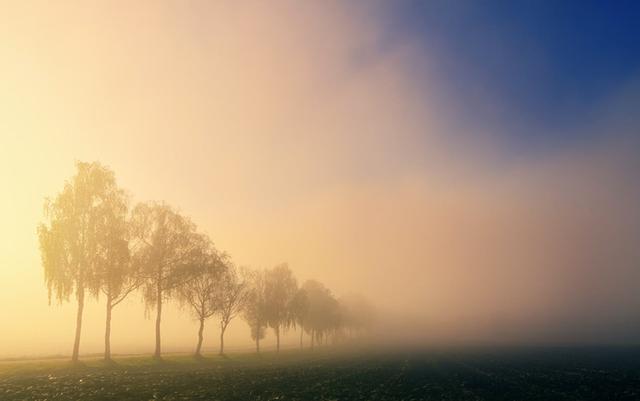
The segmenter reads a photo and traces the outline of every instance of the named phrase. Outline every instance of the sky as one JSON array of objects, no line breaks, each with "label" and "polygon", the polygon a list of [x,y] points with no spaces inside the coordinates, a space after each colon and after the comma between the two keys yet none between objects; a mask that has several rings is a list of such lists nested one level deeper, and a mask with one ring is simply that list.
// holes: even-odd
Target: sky
[{"label": "sky", "polygon": [[[504,343],[631,343],[640,335],[640,298],[635,287],[640,277],[640,170],[638,109],[640,98],[640,7],[634,2],[355,2],[237,2],[171,1],[46,3],[24,1],[3,3],[0,20],[0,181],[4,192],[0,199],[0,356],[70,354],[76,305],[48,303],[36,236],[45,198],[55,196],[74,171],[74,161],[99,161],[113,169],[120,185],[137,201],[164,200],[189,217],[240,265],[263,269],[287,261],[300,280],[317,278],[339,295],[358,291],[373,300],[380,312],[379,326],[388,340],[429,344],[445,341]],[[137,295],[113,312],[113,352],[151,352],[154,327]],[[198,330],[188,313],[172,306],[162,320],[166,350],[191,350]],[[86,310],[81,352],[101,352],[105,300],[96,300]],[[251,346],[248,328],[239,320],[231,325],[227,344],[239,348]],[[216,323],[207,325],[205,347],[217,347]]]},{"label": "sky", "polygon": [[[498,112],[517,117],[518,123],[512,129],[511,136],[528,146],[543,141],[555,145],[560,140],[577,140],[583,135],[571,129],[578,120],[596,111],[610,94],[625,87],[635,76],[640,66],[637,18],[640,13],[640,5],[632,1],[623,1],[610,4],[601,1],[557,2],[496,1],[487,2],[400,1],[390,38],[402,35],[419,37],[420,45],[427,52],[438,51],[437,64],[448,91],[454,93],[464,107],[465,114],[477,119],[499,118]],[[486,94],[499,101],[499,109],[486,109],[468,92]],[[554,131],[553,135],[544,132],[545,128]]]}]

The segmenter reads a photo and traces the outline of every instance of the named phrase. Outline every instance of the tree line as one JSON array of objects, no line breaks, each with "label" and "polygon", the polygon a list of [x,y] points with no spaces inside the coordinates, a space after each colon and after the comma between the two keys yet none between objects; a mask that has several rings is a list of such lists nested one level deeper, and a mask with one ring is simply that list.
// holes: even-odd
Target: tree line
[{"label": "tree line", "polygon": [[234,318],[241,317],[248,323],[257,353],[268,329],[272,330],[276,338],[276,350],[279,351],[281,335],[291,328],[300,330],[300,348],[306,332],[312,345],[326,343],[331,338],[336,341],[361,333],[370,327],[373,314],[372,306],[362,296],[352,295],[338,299],[320,282],[311,279],[300,285],[288,265],[283,264],[264,270],[239,269],[227,254],[218,250],[207,235],[199,231],[190,219],[163,202],[140,203],[132,207],[129,195],[117,185],[114,172],[102,164],[78,162],[76,174],[64,184],[62,191],[54,198],[45,200],[44,220],[38,227],[41,256],[50,304],[53,298],[60,302],[69,301],[73,296],[77,302],[76,329],[71,361],[78,362],[84,305],[87,296],[106,299],[104,359],[111,361],[111,329],[113,309],[134,293],[140,293],[148,312],[155,311],[155,343],[154,358],[161,359],[161,326],[163,306],[170,301],[176,301],[199,321],[195,356],[201,357],[205,323],[210,318],[217,317],[220,329],[220,354],[224,354],[224,333]]}]

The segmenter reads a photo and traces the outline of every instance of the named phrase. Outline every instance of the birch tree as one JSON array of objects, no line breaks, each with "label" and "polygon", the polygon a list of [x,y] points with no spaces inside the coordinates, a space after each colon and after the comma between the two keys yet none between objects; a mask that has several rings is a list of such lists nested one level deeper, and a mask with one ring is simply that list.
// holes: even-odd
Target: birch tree
[{"label": "birch tree", "polygon": [[198,338],[194,356],[198,358],[202,356],[201,352],[203,340],[203,336],[205,321],[215,314],[218,310],[216,295],[217,288],[220,284],[225,267],[221,259],[217,252],[210,241],[207,240],[201,243],[202,248],[198,252],[199,254],[194,261],[194,267],[193,278],[178,288],[177,294],[182,304],[187,306],[199,323]]},{"label": "birch tree", "polygon": [[130,230],[129,222],[127,218],[128,209],[126,204],[122,204],[119,208],[114,210],[115,214],[106,228],[103,240],[109,245],[99,257],[97,267],[97,276],[100,292],[106,299],[106,309],[104,357],[105,361],[111,361],[111,322],[113,309],[141,285],[142,281],[138,266],[132,262],[129,246]]},{"label": "birch tree", "polygon": [[292,318],[289,307],[291,301],[295,295],[297,288],[297,282],[287,264],[281,264],[265,272],[265,312],[268,325],[273,329],[276,336],[276,351],[279,352],[281,332],[289,328],[292,322]]},{"label": "birch tree", "polygon": [[309,312],[309,301],[307,291],[303,288],[299,288],[296,292],[289,305],[289,309],[292,323],[296,329],[299,329],[300,333],[300,349],[303,349],[303,335]]},{"label": "birch tree", "polygon": [[38,226],[38,234],[45,281],[49,295],[49,303],[53,297],[60,302],[68,301],[73,293],[77,301],[76,326],[72,357],[73,363],[78,361],[86,292],[96,296],[100,286],[98,267],[103,262],[105,255],[117,254],[119,245],[109,240],[109,230],[118,220],[126,208],[126,197],[123,191],[117,186],[114,173],[109,169],[97,162],[90,163],[78,162],[76,166],[76,175],[66,182],[61,192],[54,199],[45,201],[45,221]]},{"label": "birch tree", "polygon": [[250,273],[250,278],[248,291],[244,309],[244,318],[251,330],[251,338],[255,341],[256,347],[256,352],[260,353],[260,340],[264,338],[267,325],[266,303],[265,296],[265,284],[264,271],[254,271]]},{"label": "birch tree", "polygon": [[161,359],[161,324],[163,304],[172,296],[177,289],[191,279],[199,258],[202,245],[206,240],[196,232],[196,226],[191,220],[164,203],[143,203],[136,206],[132,213],[132,240],[136,242],[136,251],[133,257],[135,262],[140,268],[140,273],[144,281],[143,287],[143,298],[148,310],[156,310],[155,329],[155,343],[154,358]]},{"label": "birch tree", "polygon": [[218,285],[215,290],[215,299],[217,312],[220,318],[220,343],[219,354],[224,355],[224,338],[225,332],[230,323],[238,314],[242,312],[247,301],[248,291],[248,286],[246,280],[240,278],[237,270],[231,261],[226,257],[221,260],[225,266]]}]

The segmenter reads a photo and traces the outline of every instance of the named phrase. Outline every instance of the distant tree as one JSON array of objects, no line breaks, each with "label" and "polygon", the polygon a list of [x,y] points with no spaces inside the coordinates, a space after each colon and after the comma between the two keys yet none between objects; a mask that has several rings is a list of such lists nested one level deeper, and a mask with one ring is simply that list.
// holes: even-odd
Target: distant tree
[{"label": "distant tree", "polygon": [[98,266],[105,262],[105,255],[118,255],[120,244],[116,241],[111,241],[110,228],[119,222],[123,209],[126,209],[126,197],[123,191],[117,186],[114,174],[111,170],[97,162],[91,163],[78,162],[76,175],[65,183],[63,190],[54,199],[45,201],[45,222],[39,225],[38,233],[45,280],[49,294],[49,303],[53,295],[60,302],[66,301],[74,292],[78,302],[75,337],[71,361],[78,362],[84,304],[86,291],[96,295],[100,285],[97,273]]},{"label": "distant tree", "polygon": [[305,326],[306,330],[311,336],[311,345],[312,349],[316,342],[320,343],[324,340],[328,333],[335,329],[339,323],[339,308],[338,303],[329,290],[322,284],[314,280],[309,280],[304,283],[303,288],[307,294],[309,305],[307,321]]},{"label": "distant tree", "polygon": [[194,255],[193,264],[193,278],[178,288],[177,291],[178,298],[182,304],[188,306],[193,314],[199,320],[198,340],[195,352],[195,357],[201,357],[201,351],[203,340],[203,334],[205,321],[217,312],[216,295],[216,289],[220,284],[221,278],[225,267],[222,263],[220,256],[209,240],[201,242],[201,249],[197,249],[198,255]]},{"label": "distant tree", "polygon": [[297,291],[297,282],[287,264],[281,264],[265,272],[265,296],[266,316],[268,325],[273,329],[276,336],[276,349],[278,353],[280,349],[280,340],[281,330],[285,330],[289,328],[293,320],[289,306]]},{"label": "distant tree", "polygon": [[244,310],[244,318],[251,330],[251,336],[256,344],[256,352],[260,353],[260,340],[264,338],[267,325],[266,300],[265,293],[265,276],[264,271],[254,271],[249,273],[249,285]]},{"label": "distant tree", "polygon": [[140,268],[140,273],[145,282],[143,286],[143,298],[148,309],[156,309],[154,358],[161,359],[161,320],[163,303],[170,298],[173,292],[190,280],[200,260],[202,245],[206,240],[196,232],[196,226],[188,218],[183,216],[169,206],[163,203],[144,203],[136,206],[133,211],[131,220],[132,228],[132,240],[137,242],[135,247],[136,251],[132,256]]},{"label": "distant tree", "polygon": [[303,349],[303,339],[304,327],[306,323],[308,317],[309,311],[309,301],[306,290],[303,288],[298,288],[294,296],[291,300],[289,306],[289,312],[292,319],[292,324],[298,327],[300,331],[300,348]]},{"label": "distant tree", "polygon": [[375,309],[367,299],[360,294],[349,294],[342,297],[339,300],[341,323],[342,328],[346,330],[349,336],[354,337],[352,336],[362,335],[371,329],[375,316]]},{"label": "distant tree", "polygon": [[248,294],[248,286],[245,280],[240,280],[238,273],[235,267],[228,257],[223,256],[222,261],[225,267],[221,275],[220,280],[214,291],[215,296],[216,310],[220,318],[220,345],[219,354],[224,355],[224,335],[227,328],[230,323],[245,307]]}]

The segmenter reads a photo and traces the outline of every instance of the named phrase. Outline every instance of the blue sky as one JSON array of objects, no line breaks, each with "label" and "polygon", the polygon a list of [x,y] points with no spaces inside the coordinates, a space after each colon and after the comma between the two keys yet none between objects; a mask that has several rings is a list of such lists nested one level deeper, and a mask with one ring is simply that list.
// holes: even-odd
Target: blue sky
[{"label": "blue sky", "polygon": [[[452,96],[455,109],[470,120],[490,123],[506,115],[516,122],[510,126],[509,135],[519,144],[552,145],[578,139],[593,133],[582,128],[588,125],[595,111],[612,96],[640,75],[640,2],[634,1],[431,1],[405,0],[394,2],[392,21],[388,31],[390,40],[411,38],[428,53],[435,51],[438,56],[433,60],[439,81]],[[493,101],[488,105],[485,100],[488,93]]]}]

